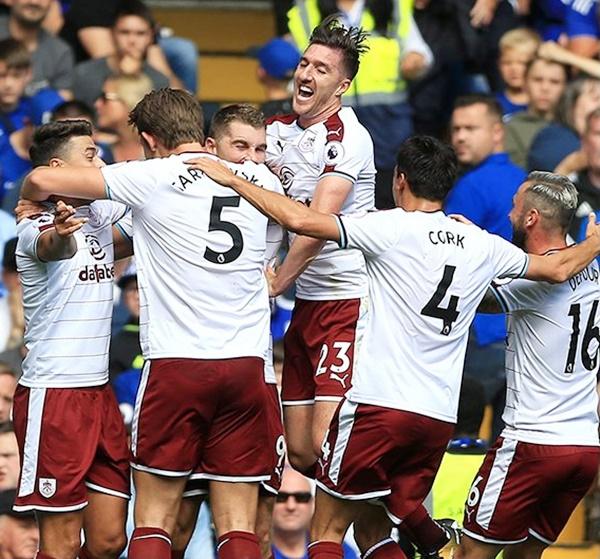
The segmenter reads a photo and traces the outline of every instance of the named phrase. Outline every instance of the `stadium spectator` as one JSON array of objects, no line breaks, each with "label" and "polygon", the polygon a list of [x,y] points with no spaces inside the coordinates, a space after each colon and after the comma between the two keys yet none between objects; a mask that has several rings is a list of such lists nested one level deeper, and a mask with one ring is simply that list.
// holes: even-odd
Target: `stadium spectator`
[{"label": "stadium spectator", "polygon": [[[511,239],[511,228],[508,215],[512,206],[512,198],[525,177],[525,172],[512,163],[503,148],[504,130],[500,105],[491,97],[474,95],[457,99],[452,117],[451,130],[452,144],[465,171],[447,197],[445,208],[448,213],[460,213],[483,229],[507,239]],[[478,314],[472,325],[465,364],[465,375],[475,377],[484,385],[486,392],[486,401],[494,406],[495,433],[501,428],[500,416],[503,408],[504,382],[504,347],[505,329],[503,317],[494,317]]]},{"label": "stadium spectator", "polygon": [[288,114],[292,112],[292,95],[293,87],[292,80],[294,72],[300,60],[300,54],[295,46],[282,38],[275,38],[264,45],[258,50],[257,55],[259,66],[257,72],[258,78],[264,89],[267,101],[261,104],[261,110],[266,118],[279,114]]},{"label": "stadium spectator", "polygon": [[591,212],[600,211],[600,109],[597,109],[588,115],[585,131],[582,138],[582,158],[585,166],[579,171],[570,176],[578,191],[578,206],[569,232],[572,238],[578,239],[586,216]]},{"label": "stadium spectator", "polygon": [[44,89],[50,88],[59,92],[63,98],[68,99],[72,98],[72,88],[74,61],[73,53],[69,45],[63,40],[46,31],[42,26],[44,20],[51,6],[51,0],[10,0],[10,15],[0,17],[0,40],[10,37],[23,43],[31,55],[32,63],[32,77],[27,89],[28,95],[32,96]]},{"label": "stadium spectator", "polygon": [[[0,494],[4,492],[16,489],[18,485],[20,467],[19,464],[19,449],[13,426],[9,421],[5,420],[0,424]],[[2,374],[0,380],[6,375]]]},{"label": "stadium spectator", "polygon": [[[0,351],[9,350],[18,347],[22,344],[24,328],[24,318],[21,285],[16,263],[15,252],[17,240],[15,237],[5,243],[2,262],[2,278],[4,286],[8,293],[0,301],[2,311],[2,322],[8,325],[8,334],[0,347]],[[0,361],[4,360],[0,356]]]},{"label": "stadium spectator", "polygon": [[110,145],[114,161],[119,162],[144,158],[143,150],[139,140],[139,135],[130,125],[128,119],[130,112],[146,93],[152,91],[152,84],[150,78],[144,74],[137,75],[122,75],[108,78],[103,86],[103,90],[95,105],[98,116],[97,122],[100,128],[113,131],[116,135],[116,141]]},{"label": "stadium spectator", "polygon": [[[276,499],[276,503],[273,509],[272,548],[272,559],[308,559],[309,528],[314,511],[314,501],[313,488],[309,480],[297,471],[288,466],[283,471],[281,487]],[[345,543],[343,547],[344,552],[343,559],[357,559],[357,555],[351,547]]]},{"label": "stadium spectator", "polygon": [[24,512],[15,512],[12,508],[16,495],[16,491],[12,490],[10,491],[0,492],[0,557],[3,559],[29,559],[36,556],[39,544],[39,532],[37,527],[34,513],[32,511]]},{"label": "stadium spectator", "polygon": [[565,7],[565,33],[568,40],[567,43],[568,48],[575,54],[592,59],[597,57],[599,49],[600,25],[597,18],[597,3],[595,0],[584,2],[569,2]]},{"label": "stadium spectator", "polygon": [[525,85],[525,78],[527,67],[534,58],[537,50],[541,42],[539,36],[532,30],[525,28],[518,28],[509,31],[502,36],[499,43],[499,57],[498,62],[500,74],[505,85],[505,89],[495,95],[502,108],[504,117],[527,109],[529,98]]},{"label": "stadium spectator", "polygon": [[[73,0],[66,15],[65,24],[62,30],[63,37],[74,46],[77,62],[93,58],[101,58],[114,54],[116,47],[111,31],[117,13],[122,9],[127,10],[131,6],[139,5],[141,0],[105,0],[100,4],[95,0]],[[176,88],[183,87],[195,92],[197,87],[197,74],[198,58],[197,49],[193,42],[167,33],[159,33],[158,44],[151,45],[148,50],[147,58],[150,65],[169,78],[169,85]],[[180,72],[177,76],[173,71]]]},{"label": "stadium spectator", "polygon": [[535,58],[528,66],[525,78],[525,86],[529,99],[527,110],[513,115],[506,124],[505,131],[505,147],[513,163],[525,169],[527,165],[527,157],[532,142],[537,133],[554,118],[557,106],[567,82],[567,70],[565,66],[559,63],[545,60],[540,58]]},{"label": "stadium spectator", "polygon": [[0,40],[0,165],[2,172],[0,187],[0,202],[6,191],[14,188],[16,183],[30,168],[28,149],[34,125],[41,124],[49,115],[50,111],[64,100],[52,89],[42,89],[32,96],[25,95],[25,90],[31,79],[31,57],[24,45],[12,38]]},{"label": "stadium spectator", "polygon": [[119,74],[136,75],[142,73],[148,76],[152,85],[151,90],[169,86],[169,79],[146,61],[148,49],[153,42],[153,34],[154,22],[150,11],[140,0],[131,0],[123,3],[120,7],[111,30],[115,49],[113,54],[104,57],[96,58],[78,64],[75,69],[73,89],[75,97],[91,106],[99,98],[103,90],[103,85],[110,76]]},{"label": "stadium spectator", "polygon": [[559,167],[563,168],[569,165],[569,159],[573,159],[579,151],[581,146],[581,139],[586,127],[586,119],[591,112],[600,107],[600,79],[585,77],[580,77],[568,83],[558,104],[554,121],[542,128],[534,137],[530,147],[527,159],[527,170],[553,171]]},{"label": "stadium spectator", "polygon": [[[16,236],[16,226],[14,216],[10,213],[0,208],[0,254],[3,254],[5,243]],[[0,276],[0,299],[6,295],[3,284],[1,273]],[[0,347],[2,347],[3,334],[0,334]],[[2,325],[0,320],[0,329],[2,329]],[[0,273],[1,271],[1,261],[0,263]]]},{"label": "stadium spectator", "polygon": [[16,388],[16,379],[14,373],[7,364],[0,362],[0,424],[6,423],[10,420],[14,396],[14,392]]},{"label": "stadium spectator", "polygon": [[344,105],[352,106],[360,122],[367,128],[373,140],[377,172],[375,205],[379,208],[394,207],[391,195],[391,183],[395,154],[401,142],[412,134],[413,126],[410,106],[408,102],[407,81],[418,79],[424,75],[433,62],[433,56],[431,50],[422,37],[412,15],[412,3],[404,0],[361,2],[357,0],[346,1],[324,0],[297,0],[294,6],[288,13],[288,23],[291,36],[301,52],[308,46],[312,30],[324,19],[335,14],[345,27],[360,27],[371,33],[366,43],[369,49],[362,57],[359,71],[343,98]]}]

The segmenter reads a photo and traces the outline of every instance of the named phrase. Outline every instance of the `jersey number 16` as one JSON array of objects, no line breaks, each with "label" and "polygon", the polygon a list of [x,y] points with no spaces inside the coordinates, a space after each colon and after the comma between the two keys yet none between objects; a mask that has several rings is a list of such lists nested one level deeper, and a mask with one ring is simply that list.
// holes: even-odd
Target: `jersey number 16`
[{"label": "jersey number 16", "polygon": [[[599,301],[595,300],[592,305],[582,342],[581,353],[582,364],[586,369],[591,371],[595,369],[598,361],[598,353],[600,345],[600,329],[595,325],[596,321],[596,317]],[[570,307],[568,315],[572,317],[572,331],[569,346],[567,360],[564,372],[567,374],[573,373],[575,361],[577,353],[577,349],[580,332],[581,304],[574,304]],[[590,346],[595,340],[595,345],[592,354],[590,354]]]}]

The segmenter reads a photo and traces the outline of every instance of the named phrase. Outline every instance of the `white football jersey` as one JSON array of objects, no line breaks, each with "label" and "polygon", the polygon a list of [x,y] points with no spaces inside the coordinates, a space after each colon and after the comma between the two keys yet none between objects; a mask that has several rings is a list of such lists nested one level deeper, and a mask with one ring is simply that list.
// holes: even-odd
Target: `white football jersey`
[{"label": "white football jersey", "polygon": [[598,307],[600,300],[599,271],[597,263],[593,262],[580,273],[562,284],[552,284],[521,279],[499,286],[494,286],[494,291],[501,306],[508,314],[506,363],[507,383],[506,405],[503,418],[506,427],[503,433],[506,437],[529,443],[567,445],[598,445],[598,399],[596,388],[599,364],[600,314]]},{"label": "white football jersey", "polygon": [[[140,294],[140,342],[145,359],[170,358],[220,359],[249,356],[266,357],[268,344],[269,322],[268,291],[263,271],[266,245],[267,218],[232,190],[217,184],[200,171],[189,168],[184,162],[199,153],[185,153],[164,158],[113,165],[102,168],[108,197],[122,202],[132,207],[135,253]],[[228,164],[232,170],[256,184],[273,191],[283,192],[278,179],[263,165],[247,162],[243,164]]]},{"label": "white football jersey", "polygon": [[[353,186],[340,212],[346,216],[371,210],[374,206],[374,195],[375,171],[372,139],[366,129],[359,123],[353,110],[346,106],[325,121],[304,129],[298,123],[296,115],[277,117],[267,126],[267,164],[277,173],[288,196],[310,206],[319,179],[328,176],[339,176],[352,182]],[[356,250],[341,251],[335,242],[327,242],[308,268],[296,279],[296,293],[299,298],[310,300],[336,300],[364,297],[368,291],[363,256]],[[290,242],[295,237],[291,233]]]},{"label": "white football jersey", "polygon": [[86,217],[90,220],[74,235],[78,250],[72,258],[53,262],[42,262],[37,255],[37,241],[43,232],[53,227],[54,216],[48,212],[31,219],[24,219],[17,225],[18,241],[16,251],[17,266],[21,277],[26,326],[25,345],[28,351],[23,363],[23,373],[19,381],[24,386],[39,388],[63,388],[97,386],[108,382],[108,361],[113,303],[114,262],[112,225],[118,223],[130,234],[128,210],[124,205],[108,201],[98,201],[77,209],[76,217]]},{"label": "white football jersey", "polygon": [[371,306],[363,339],[356,353],[352,386],[346,397],[353,402],[370,404],[413,412],[448,422],[455,422],[469,328],[479,304],[492,280],[497,277],[519,277],[527,271],[528,255],[508,242],[473,225],[464,225],[449,218],[442,212],[409,212],[397,209],[370,213],[362,217],[339,217],[341,245],[358,249],[364,253],[369,281],[369,297]]}]

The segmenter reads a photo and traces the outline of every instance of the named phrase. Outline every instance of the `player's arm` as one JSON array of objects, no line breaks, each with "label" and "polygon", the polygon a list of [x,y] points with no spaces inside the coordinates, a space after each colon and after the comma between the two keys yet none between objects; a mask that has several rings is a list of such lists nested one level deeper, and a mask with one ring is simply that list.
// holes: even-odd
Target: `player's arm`
[{"label": "player's arm", "polygon": [[193,168],[200,170],[216,182],[224,186],[230,187],[262,213],[278,223],[287,230],[318,239],[340,241],[340,233],[335,216],[318,212],[298,202],[292,201],[285,196],[256,186],[233,173],[230,169],[218,161],[207,157],[200,157],[186,162]]},{"label": "player's arm", "polygon": [[[326,241],[303,235],[295,238],[282,264],[277,271],[276,279],[271,285],[271,295],[277,295],[285,291],[310,264],[320,252]],[[352,181],[341,177],[332,175],[324,177],[318,182],[310,205],[311,209],[322,214],[335,214],[340,211],[352,187]]]},{"label": "player's arm", "polygon": [[116,224],[112,228],[113,237],[114,257],[115,260],[119,260],[130,257],[134,254],[132,241],[128,235]]},{"label": "player's arm", "polygon": [[549,255],[542,256],[530,254],[528,267],[524,277],[529,279],[554,283],[562,283],[581,271],[600,254],[600,225],[595,223],[595,215],[590,213],[586,234],[586,239],[580,243]]},{"label": "player's arm", "polygon": [[64,167],[55,167],[41,166],[36,168],[27,175],[24,180],[21,193],[21,197],[34,201],[43,201],[53,194],[86,199],[103,199],[107,198],[104,178],[100,170],[96,168]]},{"label": "player's arm", "polygon": [[54,222],[54,227],[42,233],[38,239],[36,250],[38,258],[42,261],[47,262],[63,260],[71,258],[77,252],[77,245],[73,234],[83,226],[87,219],[73,217],[75,213],[75,209],[71,206],[59,201],[56,207]]}]

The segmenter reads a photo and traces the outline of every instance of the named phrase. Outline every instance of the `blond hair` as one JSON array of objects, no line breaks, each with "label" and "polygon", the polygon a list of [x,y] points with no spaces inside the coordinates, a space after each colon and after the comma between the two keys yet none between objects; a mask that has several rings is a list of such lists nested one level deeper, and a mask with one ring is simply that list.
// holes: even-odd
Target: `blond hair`
[{"label": "blond hair", "polygon": [[153,85],[151,79],[144,73],[133,75],[124,74],[112,76],[106,80],[115,86],[115,92],[120,100],[126,105],[128,110],[131,111],[143,97],[153,89]]},{"label": "blond hair", "polygon": [[534,57],[542,41],[538,33],[528,28],[516,28],[504,33],[500,39],[499,44],[499,50],[501,54],[507,50],[512,49],[527,53],[532,58]]}]

